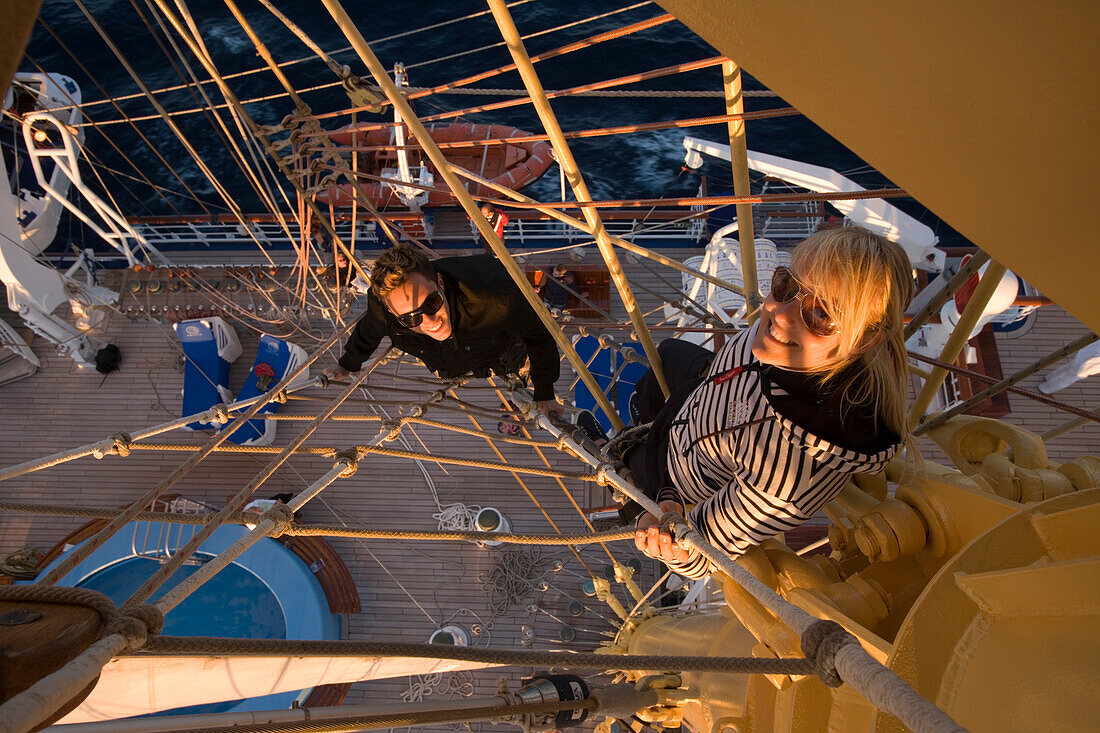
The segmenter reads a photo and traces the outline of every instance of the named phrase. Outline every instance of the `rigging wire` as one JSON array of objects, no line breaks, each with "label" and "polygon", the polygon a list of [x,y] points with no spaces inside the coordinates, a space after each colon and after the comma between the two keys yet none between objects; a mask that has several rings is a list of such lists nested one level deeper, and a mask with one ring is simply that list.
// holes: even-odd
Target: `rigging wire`
[{"label": "rigging wire", "polygon": [[[625,26],[555,48],[532,57],[532,62],[538,62],[587,48],[617,38],[654,27],[675,19],[670,13]],[[416,93],[409,94],[405,97],[410,103],[416,99],[449,89],[466,85],[502,74],[516,69],[515,62],[469,76]],[[317,115],[314,119],[323,119],[346,113],[347,111]],[[431,118],[420,118],[423,123]],[[513,106],[509,103],[501,106]]]},{"label": "rigging wire", "polygon": [[[523,36],[524,41],[530,39],[575,27],[618,14],[636,9],[652,4],[648,0],[607,12],[539,31],[533,32]],[[473,49],[455,53],[416,63],[410,65],[406,65],[406,69],[417,68],[458,58],[468,55],[504,46],[504,42],[497,42]]]},{"label": "rigging wire", "polygon": [[[642,2],[612,11],[529,34],[523,38],[532,38],[563,30],[651,4],[650,2]],[[446,26],[456,22],[490,14],[487,10],[421,28],[394,34],[372,42],[375,45],[413,34]],[[242,100],[242,104],[259,103],[289,97],[289,93],[285,91]],[[337,81],[303,87],[296,90],[300,94],[326,90],[341,86],[342,81]],[[266,66],[224,75],[225,80],[235,79],[268,71]],[[409,69],[439,62],[473,52],[465,52],[407,65]],[[278,64],[282,68],[304,62],[317,60],[317,55],[309,55]],[[154,90],[154,94],[160,95],[188,88],[189,84],[164,87]],[[119,102],[143,97],[141,93],[112,97]],[[85,102],[85,107],[108,103],[112,98]],[[332,56],[353,50],[349,45],[328,53]],[[203,111],[200,107],[175,113],[174,114],[193,114]],[[134,121],[140,121],[144,119],[158,119],[158,114],[145,117],[133,117]],[[521,0],[509,4],[509,7],[522,5],[533,0]],[[211,78],[196,83],[203,84],[215,83],[216,79]],[[117,124],[125,120],[109,120],[104,124]],[[479,50],[495,47],[503,44],[494,44]],[[222,104],[215,108],[221,108],[229,105]],[[420,87],[414,91],[423,91]],[[492,93],[492,89],[485,92]]]},{"label": "rigging wire", "polygon": [[[121,121],[129,125],[144,144],[180,184],[190,199],[195,201],[207,214],[211,213],[202,199],[190,188],[171,164],[166,160],[157,147],[144,134],[117,103],[112,102],[115,109],[122,117]],[[111,97],[95,76],[54,30],[39,16],[38,21],[88,78],[107,98]],[[92,125],[143,178],[148,177],[113,140],[101,129],[102,123],[96,123]],[[82,102],[80,107],[83,115],[91,121],[87,111],[88,104]],[[169,201],[165,199],[169,206],[178,213],[178,209]]]},{"label": "rigging wire", "polygon": [[[746,121],[776,118],[801,114],[798,110],[788,107],[731,114],[715,115],[664,121],[569,131],[563,131],[563,136],[567,139],[589,138],[690,127],[724,124],[734,121]],[[490,138],[474,140],[435,143],[442,149],[482,146],[501,146],[550,140],[548,134],[526,134],[502,138]],[[404,146],[390,145],[337,146],[332,148],[314,148],[318,150],[369,152],[407,150],[421,150],[422,146],[413,141],[408,141]],[[342,132],[365,132],[395,127],[396,123],[374,123],[370,125],[346,127]]]},{"label": "rigging wire", "polygon": [[[578,93],[635,83],[661,77],[700,70],[720,65],[725,61],[724,57],[716,56],[672,65],[651,70],[590,83],[559,90],[546,90],[547,99],[572,96]],[[527,96],[520,98],[515,98],[422,117],[419,122],[428,123],[489,111],[530,104],[532,100]],[[392,123],[378,123],[368,126],[360,126],[359,130],[384,129],[393,125]],[[318,120],[346,113],[351,110],[345,110],[340,112],[315,116]],[[409,95],[410,100],[415,95]]]},{"label": "rigging wire", "polygon": [[[201,96],[205,115],[231,154],[234,161],[266,207],[282,222],[282,215],[272,191],[272,184],[279,191],[288,208],[290,202],[262,153],[257,160],[253,138],[246,133],[245,127],[237,116],[231,114],[237,129],[238,134],[248,152],[256,171],[246,161],[234,137],[221,117],[214,103],[200,84],[194,71],[153,5],[152,0],[145,0],[147,6],[193,83],[189,90],[193,99]],[[161,44],[162,49],[171,62],[167,49]],[[265,169],[270,178],[260,175]],[[183,74],[172,62],[181,78]],[[267,165],[262,167],[258,161],[263,160]],[[200,37],[198,43],[205,49]],[[130,0],[134,4],[137,11],[136,0]],[[143,20],[145,16],[138,11]]]},{"label": "rigging wire", "polygon": [[[720,91],[680,89],[656,90],[630,90],[598,89],[572,92],[568,96],[580,98],[666,99],[693,99],[724,98],[724,93]],[[456,88],[437,93],[442,95],[477,96],[505,96],[512,97],[527,96],[527,90],[516,88],[479,88]],[[207,110],[226,109],[232,107],[226,103],[168,111],[171,117],[183,117],[201,113]],[[131,116],[125,119],[111,119],[99,121],[100,126],[107,126],[160,119],[156,113],[142,116]],[[290,97],[289,93],[284,91],[240,100],[242,105],[250,105]],[[329,82],[295,89],[297,94],[304,95],[341,86],[343,82]],[[775,93],[767,90],[743,90],[742,97],[776,97]],[[406,88],[411,92],[424,91],[432,88],[411,86]],[[358,114],[361,110],[350,108],[340,113]],[[68,107],[52,107],[46,111],[62,111]],[[77,123],[75,127],[85,126],[89,123]]]},{"label": "rigging wire", "polygon": [[[134,68],[126,59],[117,45],[109,36],[82,0],[72,0],[77,6],[128,73],[133,80],[143,91],[150,102],[162,116],[164,120],[216,190],[237,217],[242,226],[248,227],[235,200],[209,167],[184,133],[167,114],[167,110],[161,104],[151,93]],[[266,250],[255,240],[261,251],[267,256]]]}]

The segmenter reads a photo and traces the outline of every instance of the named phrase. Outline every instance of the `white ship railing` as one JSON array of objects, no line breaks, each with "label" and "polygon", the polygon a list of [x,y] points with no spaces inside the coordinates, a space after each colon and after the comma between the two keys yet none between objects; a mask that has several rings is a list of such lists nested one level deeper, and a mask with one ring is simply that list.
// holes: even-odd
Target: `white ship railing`
[{"label": "white ship railing", "polygon": [[[176,223],[162,223],[154,224],[136,223],[134,227],[151,245],[169,247],[199,245],[224,249],[238,248],[252,250],[257,239],[264,246],[289,247],[293,242],[278,223],[250,223],[251,235],[240,223],[204,222],[187,221]],[[355,238],[356,243],[362,242],[373,246],[379,242],[379,235],[373,222],[358,225]],[[351,227],[337,225],[336,233],[346,242],[351,241]],[[290,230],[296,233],[296,226]]]},{"label": "white ship railing", "polygon": [[[254,239],[266,246],[288,248],[293,242],[278,223],[250,223],[251,234],[240,223],[204,222],[187,222],[147,224],[138,222],[133,226],[147,242],[157,247],[202,246],[223,249],[250,249],[255,246]],[[704,221],[697,219],[675,222],[647,221],[640,219],[605,221],[606,228],[611,235],[633,240],[675,240],[693,244],[698,242],[705,230]],[[508,223],[505,233],[505,241],[513,245],[540,245],[552,240],[572,243],[592,240],[590,235],[557,221],[536,221],[517,219]],[[355,241],[372,248],[387,243],[384,235],[379,232],[374,222],[365,222],[357,225]],[[426,220],[417,227],[402,226],[412,232],[417,228],[431,240],[432,228]],[[336,226],[337,234],[346,242],[351,241],[351,226]],[[471,234],[471,241],[477,238]]]},{"label": "white ship railing", "polygon": [[[604,220],[604,226],[611,236],[636,241],[641,240],[672,239],[694,244],[698,242],[705,228],[704,221],[695,219],[678,222],[654,222],[641,219],[629,220]],[[505,241],[509,244],[540,244],[550,240],[558,241],[563,240],[570,243],[592,240],[592,236],[584,232],[560,222],[545,221],[514,220],[507,225],[505,231]]]},{"label": "white ship railing", "polygon": [[[199,528],[197,525],[189,525],[164,522],[142,521],[134,521],[131,545],[133,556],[151,559],[164,562],[170,558],[175,550],[183,545],[193,537]],[[182,497],[178,497],[169,504],[167,511],[180,514],[205,514],[218,509],[209,505]]]}]

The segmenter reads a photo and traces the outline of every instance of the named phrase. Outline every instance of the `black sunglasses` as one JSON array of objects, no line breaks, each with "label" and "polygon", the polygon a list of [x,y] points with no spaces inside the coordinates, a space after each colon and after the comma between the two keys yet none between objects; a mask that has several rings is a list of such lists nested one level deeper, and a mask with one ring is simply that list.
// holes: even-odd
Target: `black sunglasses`
[{"label": "black sunglasses", "polygon": [[777,266],[772,277],[771,295],[778,304],[786,303],[797,298],[800,306],[799,310],[803,323],[810,332],[818,336],[825,337],[835,335],[840,329],[833,318],[814,295],[800,283],[789,269],[783,266]]},{"label": "black sunglasses", "polygon": [[419,308],[407,313],[395,316],[398,322],[403,326],[410,329],[420,326],[423,321],[424,316],[434,316],[444,304],[444,296],[442,290],[436,290],[429,294],[424,300]]}]

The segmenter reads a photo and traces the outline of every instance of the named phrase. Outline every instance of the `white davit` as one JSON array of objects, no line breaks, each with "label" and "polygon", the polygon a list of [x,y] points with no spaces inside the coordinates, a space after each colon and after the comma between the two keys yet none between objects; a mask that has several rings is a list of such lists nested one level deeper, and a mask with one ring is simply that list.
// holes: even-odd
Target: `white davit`
[{"label": "white davit", "polygon": [[[849,200],[828,202],[853,222],[869,229],[902,246],[906,251],[913,267],[937,273],[943,269],[945,254],[935,247],[938,239],[931,228],[882,199]],[[793,185],[820,193],[855,192],[868,190],[834,170],[827,168],[754,151],[748,151],[748,164],[751,170],[781,179]],[[687,151],[686,164],[697,168],[701,163],[701,153],[725,160],[730,160],[729,146],[685,136],[683,143]]]}]

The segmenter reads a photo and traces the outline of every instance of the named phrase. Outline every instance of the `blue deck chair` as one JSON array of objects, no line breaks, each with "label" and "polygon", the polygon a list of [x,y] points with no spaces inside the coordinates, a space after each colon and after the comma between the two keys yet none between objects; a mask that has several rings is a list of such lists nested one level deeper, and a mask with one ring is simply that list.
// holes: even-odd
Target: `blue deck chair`
[{"label": "blue deck chair", "polygon": [[[265,334],[260,339],[255,360],[243,387],[237,396],[237,400],[249,399],[266,391],[282,380],[287,373],[295,369],[307,359],[306,352],[298,346]],[[239,445],[270,445],[275,439],[277,421],[257,418],[250,420],[231,435],[227,440]],[[274,414],[279,410],[280,403],[272,401],[263,407],[258,414]],[[297,383],[308,379],[308,368],[294,381]]]},{"label": "blue deck chair", "polygon": [[[590,335],[575,340],[574,345],[582,360],[590,364],[589,368],[598,385],[609,396],[624,424],[630,424],[629,402],[638,381],[648,368],[645,364],[627,361],[616,351],[600,347],[598,339]],[[578,382],[574,389],[574,403],[576,407],[591,411],[605,431],[611,432],[611,421],[598,406],[595,397],[583,382]],[[621,344],[644,356],[643,347],[635,341]]]},{"label": "blue deck chair", "polygon": [[[585,363],[589,364],[589,369],[598,385],[606,394],[610,392],[614,371],[614,352],[600,347],[598,339],[592,336],[584,336],[574,340],[574,346],[578,354]],[[574,403],[577,408],[590,410],[605,431],[611,430],[612,425],[608,416],[600,409],[594,396],[583,382],[578,381],[574,389]]]},{"label": "blue deck chair", "polygon": [[[240,356],[241,348],[234,330],[219,317],[183,321],[173,325],[185,355],[185,364],[182,417],[197,413],[223,402],[227,404],[232,401],[232,394],[228,387],[229,368],[232,361]],[[216,429],[220,426],[211,423],[194,422],[187,425],[190,430]]]},{"label": "blue deck chair", "polygon": [[[646,364],[631,361],[627,362],[616,352],[617,363],[622,364],[618,377],[616,387],[616,407],[624,424],[628,425],[632,422],[629,410],[629,400],[635,391],[637,383],[644,374],[648,368]],[[629,341],[623,343],[622,346],[629,348],[644,358],[644,350],[641,344],[637,342]]]}]

